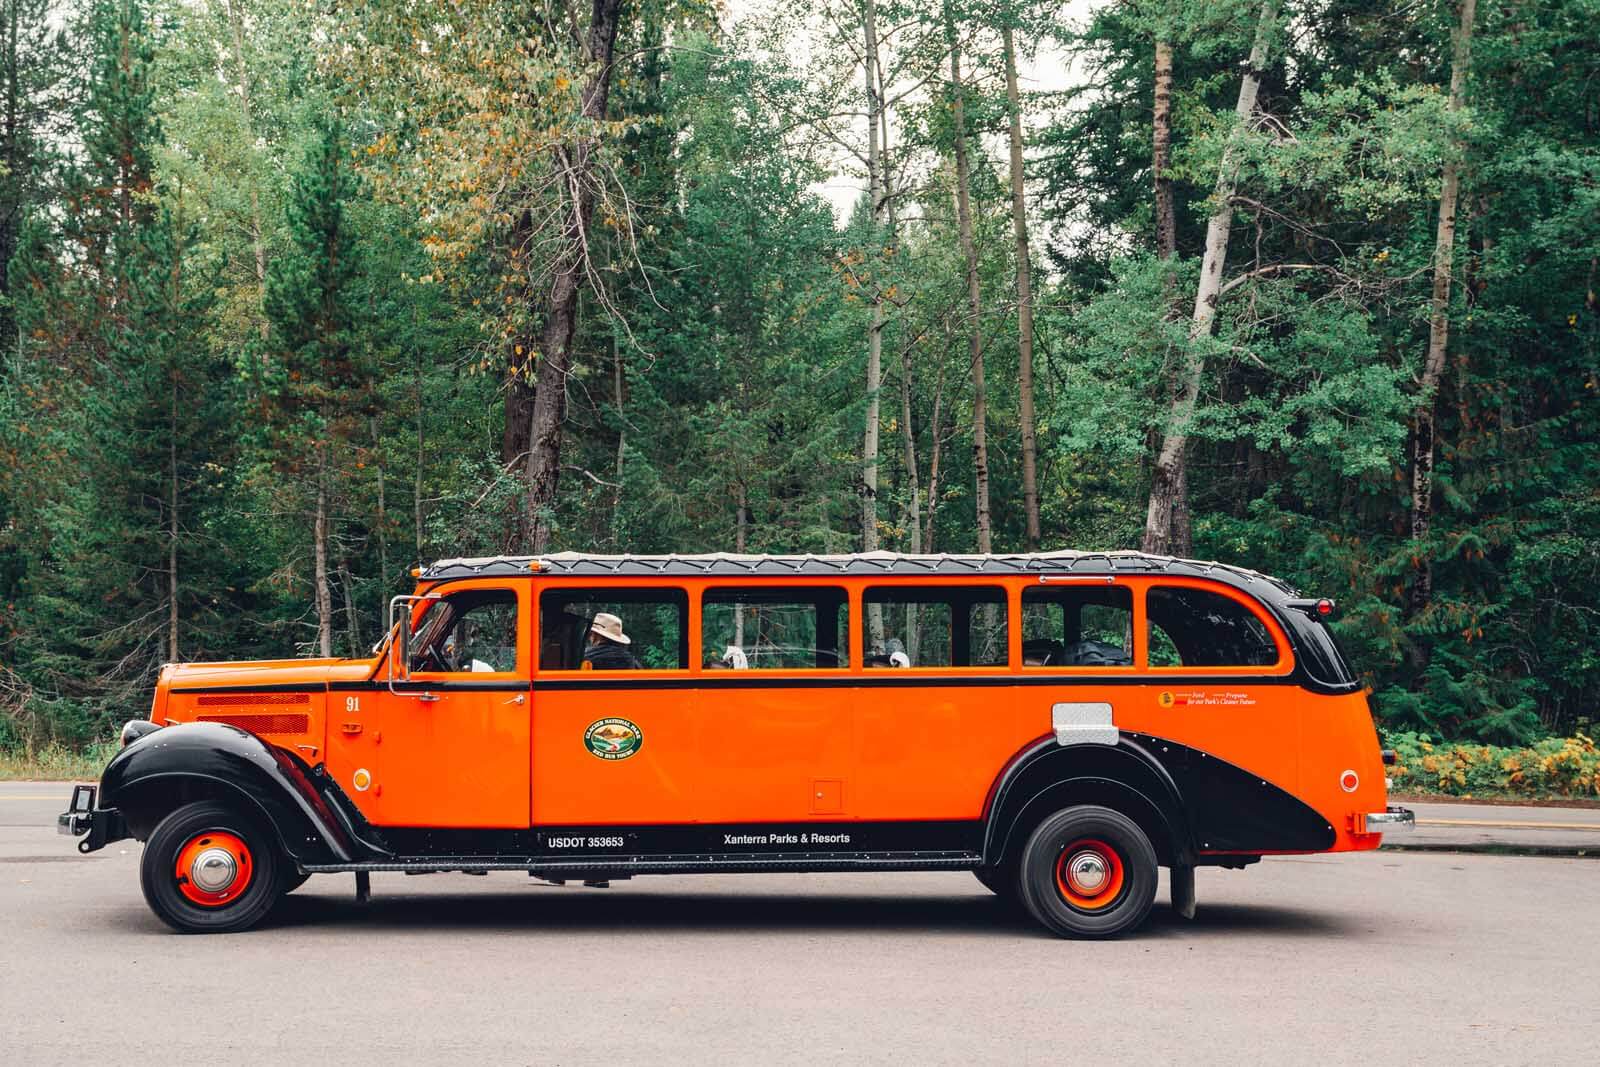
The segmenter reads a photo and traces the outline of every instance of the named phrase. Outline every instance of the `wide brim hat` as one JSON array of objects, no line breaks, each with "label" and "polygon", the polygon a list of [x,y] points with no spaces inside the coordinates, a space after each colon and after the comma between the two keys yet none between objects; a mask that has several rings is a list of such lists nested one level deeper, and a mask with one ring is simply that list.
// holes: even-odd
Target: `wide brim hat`
[{"label": "wide brim hat", "polygon": [[621,619],[613,614],[601,612],[594,616],[591,626],[591,632],[617,643],[626,645],[631,644],[631,638],[624,633]]}]

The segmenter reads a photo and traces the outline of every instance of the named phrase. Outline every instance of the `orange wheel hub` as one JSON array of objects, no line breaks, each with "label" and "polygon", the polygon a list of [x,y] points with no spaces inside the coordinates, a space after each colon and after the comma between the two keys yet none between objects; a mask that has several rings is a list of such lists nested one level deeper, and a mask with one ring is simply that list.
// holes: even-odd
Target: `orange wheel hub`
[{"label": "orange wheel hub", "polygon": [[1095,839],[1079,839],[1067,845],[1061,852],[1056,865],[1056,880],[1058,891],[1071,906],[1085,911],[1101,910],[1119,899],[1125,880],[1124,866],[1118,852],[1108,844]]},{"label": "orange wheel hub", "polygon": [[175,877],[178,888],[186,899],[201,906],[216,907],[232,902],[244,893],[254,878],[254,865],[250,849],[242,839],[230,832],[212,830],[195,835],[179,850],[175,868]]}]

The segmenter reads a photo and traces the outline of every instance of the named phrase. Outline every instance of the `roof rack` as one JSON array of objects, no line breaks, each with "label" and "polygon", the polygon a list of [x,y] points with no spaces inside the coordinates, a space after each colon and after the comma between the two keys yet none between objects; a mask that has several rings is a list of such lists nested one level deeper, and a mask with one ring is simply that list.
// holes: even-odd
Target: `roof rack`
[{"label": "roof rack", "polygon": [[669,576],[815,576],[1007,574],[1170,574],[1196,576],[1225,576],[1241,586],[1263,583],[1288,596],[1294,593],[1287,584],[1255,571],[1213,561],[1189,560],[1130,551],[1090,552],[1070,551],[1006,554],[955,554],[915,555],[880,552],[848,554],[766,555],[725,553],[650,555],[609,555],[566,552],[536,556],[504,556],[443,559],[420,569],[419,577],[422,581],[523,575],[664,577]]}]

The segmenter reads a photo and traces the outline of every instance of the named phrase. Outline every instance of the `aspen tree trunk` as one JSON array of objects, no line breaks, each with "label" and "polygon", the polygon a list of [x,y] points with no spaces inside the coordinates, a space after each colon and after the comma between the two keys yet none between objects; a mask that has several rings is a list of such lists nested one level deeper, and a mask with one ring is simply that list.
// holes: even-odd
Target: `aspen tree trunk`
[{"label": "aspen tree trunk", "polygon": [[315,598],[318,621],[318,642],[320,654],[323,658],[332,658],[332,609],[328,575],[328,528],[325,451],[319,448],[314,527],[314,564]]},{"label": "aspen tree trunk", "polygon": [[413,512],[415,547],[415,558],[419,565],[422,561],[424,546],[423,472],[425,453],[425,434],[423,414],[425,410],[423,390],[423,371],[419,348],[418,357],[414,363],[415,375],[415,411],[416,449],[413,482]]},{"label": "aspen tree trunk", "polygon": [[1214,324],[1232,221],[1232,203],[1238,175],[1237,141],[1254,113],[1262,71],[1266,62],[1271,35],[1276,25],[1279,0],[1265,0],[1236,104],[1236,124],[1223,153],[1213,197],[1213,211],[1208,222],[1202,267],[1177,389],[1171,403],[1153,475],[1142,547],[1147,552],[1166,554],[1173,550],[1174,529],[1187,523],[1187,515],[1175,516],[1186,479],[1186,454],[1189,425],[1199,394],[1205,364],[1197,343],[1210,334]]},{"label": "aspen tree trunk", "polygon": [[[882,334],[886,317],[881,287],[874,280],[871,296],[872,306],[866,365],[866,414],[863,440],[861,506],[862,550],[870,553],[878,548],[877,517]],[[887,197],[883,194],[879,138],[883,105],[878,86],[878,48],[875,0],[865,0],[863,11],[864,76],[868,105],[868,192],[875,245]],[[881,620],[877,628],[881,634]]]},{"label": "aspen tree trunk", "polygon": [[381,621],[386,617],[387,575],[388,570],[387,539],[386,481],[381,454],[376,450],[379,439],[377,421],[373,418],[369,423],[369,431],[374,444],[374,453],[377,483],[377,525],[376,529],[379,552],[378,609],[376,617]]},{"label": "aspen tree trunk", "polygon": [[[253,147],[255,142],[249,73],[244,57],[244,38],[239,0],[227,0],[227,11],[234,47],[234,56],[240,95],[239,102],[243,130],[246,142]],[[252,245],[257,283],[265,294],[267,260],[264,242],[262,217],[259,200],[259,190],[252,170],[248,180]],[[269,325],[264,315],[259,327],[261,339],[266,340],[269,334]]]},{"label": "aspen tree trunk", "polygon": [[1176,234],[1172,184],[1167,172],[1170,166],[1171,123],[1172,50],[1169,41],[1157,40],[1154,47],[1154,91],[1152,168],[1155,199],[1157,257],[1170,261],[1176,254]]},{"label": "aspen tree trunk", "polygon": [[625,381],[624,366],[619,341],[614,330],[612,340],[614,402],[618,424],[618,432],[615,459],[614,479],[615,483],[612,505],[612,537],[620,551],[625,548],[621,540],[620,516],[625,468],[626,429],[625,416]]},{"label": "aspen tree trunk", "polygon": [[[907,506],[907,524],[910,554],[922,554],[921,499],[915,437],[912,422],[912,374],[911,345],[908,338],[901,343],[901,421],[909,495]],[[907,654],[914,666],[920,664],[920,611],[916,604],[906,604],[906,633],[904,638]]]},{"label": "aspen tree trunk", "polygon": [[[748,510],[747,488],[741,479],[737,487],[736,506],[736,527],[735,548],[737,554],[743,555],[747,548]],[[734,613],[734,626],[733,645],[742,649],[744,645],[744,605],[736,603]]]},{"label": "aspen tree trunk", "polygon": [[902,435],[909,492],[907,504],[909,549],[912,554],[920,554],[923,550],[921,527],[922,508],[920,479],[912,417],[913,381],[913,368],[910,341],[903,341],[900,355],[901,375],[900,390]]},{"label": "aspen tree trunk", "polygon": [[965,266],[968,297],[968,317],[967,330],[973,392],[973,434],[977,552],[986,554],[992,550],[992,538],[986,422],[986,390],[983,346],[981,332],[981,294],[970,204],[970,172],[966,141],[960,45],[954,20],[946,7],[946,34],[949,42],[957,184],[956,192],[959,238]]},{"label": "aspen tree trunk", "polygon": [[[921,523],[922,494],[913,419],[914,376],[913,341],[909,336],[902,336],[900,348],[900,378],[901,426],[908,490],[907,509],[908,547],[911,554],[920,554],[923,550]],[[898,234],[897,210],[890,162],[889,141],[886,116],[880,110],[883,181],[887,201],[886,214],[891,239],[896,239]],[[884,97],[880,71],[879,97]]]},{"label": "aspen tree trunk", "polygon": [[[1171,115],[1172,51],[1170,41],[1156,40],[1154,48],[1154,88],[1152,169],[1155,200],[1157,251],[1159,258],[1170,263],[1176,260],[1176,229],[1172,182],[1167,173],[1171,160]],[[1192,554],[1192,537],[1188,493],[1187,462],[1180,465],[1172,509],[1172,527],[1169,543],[1164,549],[1146,549],[1156,551],[1169,551],[1176,555]],[[1176,280],[1169,270],[1164,279],[1164,293],[1169,292]]]},{"label": "aspen tree trunk", "polygon": [[[535,555],[548,551],[553,525],[551,519],[558,487],[568,377],[572,363],[572,345],[578,318],[578,299],[588,266],[588,230],[595,203],[597,143],[587,135],[556,147],[556,170],[564,184],[565,210],[563,245],[553,269],[551,287],[543,306],[547,314],[541,334],[525,469],[525,497],[519,541]],[[613,55],[622,0],[592,0],[591,15],[582,46],[591,69],[582,94],[581,113],[586,120],[597,122],[604,120],[613,72]]]},{"label": "aspen tree trunk", "polygon": [[922,551],[932,554],[935,550],[935,521],[939,497],[943,438],[942,423],[945,371],[941,365],[930,422],[931,447],[929,480],[926,497],[927,505],[925,512],[925,531],[922,542]]},{"label": "aspen tree trunk", "polygon": [[1023,144],[1021,112],[1010,5],[1001,28],[1009,119],[1010,174],[1014,239],[1016,247],[1016,285],[1018,308],[1019,395],[1023,494],[1026,517],[1026,544],[1029,551],[1038,550],[1042,536],[1037,481],[1037,452],[1035,428],[1033,357],[1034,337],[1031,286],[1031,268],[1025,199]]},{"label": "aspen tree trunk", "polygon": [[352,658],[359,658],[362,654],[362,643],[359,624],[359,618],[353,596],[353,581],[347,559],[341,557],[339,571],[339,575],[343,604]]},{"label": "aspen tree trunk", "polygon": [[[1435,450],[1436,397],[1445,365],[1450,326],[1449,315],[1459,182],[1459,162],[1453,154],[1443,166],[1434,255],[1429,339],[1414,419],[1412,470],[1411,538],[1419,569],[1410,591],[1409,607],[1413,615],[1427,606],[1432,592],[1432,563],[1423,544],[1430,532]],[[1448,107],[1451,113],[1459,112],[1465,107],[1464,94],[1471,61],[1471,38],[1475,16],[1475,0],[1460,0],[1458,26],[1454,34],[1451,81]]]}]

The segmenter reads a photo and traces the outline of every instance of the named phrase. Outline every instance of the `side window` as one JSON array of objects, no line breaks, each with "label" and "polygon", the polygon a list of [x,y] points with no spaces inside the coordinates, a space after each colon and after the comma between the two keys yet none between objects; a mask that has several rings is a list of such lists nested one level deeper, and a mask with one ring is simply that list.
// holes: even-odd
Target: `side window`
[{"label": "side window", "polygon": [[518,608],[516,593],[509,590],[474,590],[451,595],[431,605],[419,626],[413,645],[411,669],[426,672],[475,673],[499,672],[510,673],[518,670],[517,653]]},{"label": "side window", "polygon": [[1075,583],[1024,589],[1022,597],[1022,652],[1024,666],[1073,667],[1125,667],[1133,664],[1133,602],[1131,589],[1123,586]]},{"label": "side window", "polygon": [[546,589],[540,596],[539,665],[541,670],[601,670],[688,669],[687,593],[680,589],[579,588]]},{"label": "side window", "polygon": [[843,588],[788,588],[774,589],[709,589],[702,600],[702,655],[706,670],[847,668],[848,664],[848,602]]},{"label": "side window", "polygon": [[1151,666],[1266,667],[1278,663],[1279,649],[1261,619],[1244,604],[1218,593],[1200,589],[1173,587],[1152,587],[1147,594],[1146,605],[1150,643],[1149,661]]},{"label": "side window", "polygon": [[1003,666],[1007,663],[1007,609],[1005,591],[999,588],[881,586],[867,589],[863,597],[865,637],[864,665],[868,668]]}]

